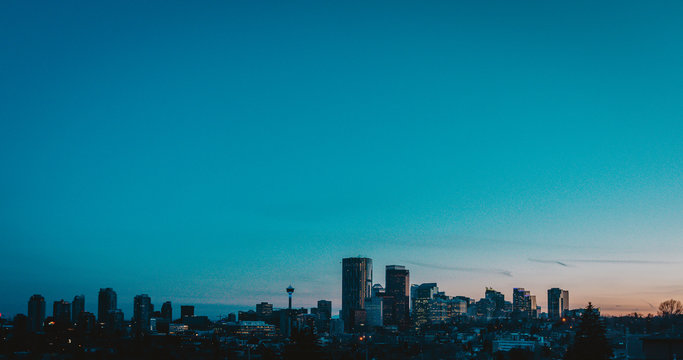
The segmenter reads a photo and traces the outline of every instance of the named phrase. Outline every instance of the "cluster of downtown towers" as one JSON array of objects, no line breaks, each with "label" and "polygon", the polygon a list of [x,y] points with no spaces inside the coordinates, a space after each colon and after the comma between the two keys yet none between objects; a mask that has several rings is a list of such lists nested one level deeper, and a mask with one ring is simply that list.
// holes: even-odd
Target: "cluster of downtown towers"
[{"label": "cluster of downtown towers", "polygon": [[[386,265],[385,287],[373,283],[373,259],[361,257],[349,257],[342,260],[342,307],[338,324],[342,332],[357,332],[380,326],[393,328],[399,331],[418,329],[426,324],[443,322],[455,316],[466,315],[489,318],[509,317],[536,318],[541,315],[540,307],[536,306],[536,297],[523,288],[513,288],[513,302],[505,301],[504,294],[488,287],[484,297],[478,301],[464,296],[448,296],[439,291],[436,283],[410,284],[410,272],[402,265]],[[77,294],[72,303],[62,300],[53,302],[53,321],[57,323],[85,323],[94,325],[96,321],[116,327],[124,324],[123,312],[117,308],[117,294],[112,288],[104,288],[99,291],[97,320],[94,314],[85,312],[85,297]],[[162,304],[161,311],[155,312],[149,295],[135,295],[132,324],[137,329],[150,329],[150,320],[172,322],[172,308],[170,300]],[[548,312],[544,315],[551,319],[560,319],[569,309],[569,296],[567,290],[553,288],[548,290]],[[28,326],[31,331],[41,331],[45,320],[45,299],[40,295],[33,295],[28,302]],[[181,318],[194,317],[194,306],[181,306]],[[323,303],[328,321],[331,314],[331,302],[322,300],[318,304]],[[291,308],[291,291],[290,296],[290,312]]]},{"label": "cluster of downtown towers", "polygon": [[[53,316],[51,321],[58,325],[78,324],[91,329],[98,323],[106,324],[112,330],[123,327],[124,321],[124,315],[122,310],[117,308],[117,293],[111,288],[103,288],[99,290],[98,301],[98,308],[97,319],[93,313],[85,312],[85,295],[77,295],[71,303],[62,299],[53,303]],[[133,322],[134,327],[141,330],[150,328],[152,319],[169,324],[172,320],[172,305],[170,301],[163,303],[161,311],[155,312],[151,299],[147,294],[135,295],[134,301]],[[28,306],[28,326],[30,331],[37,332],[42,330],[46,319],[44,296],[36,294],[29,299]],[[194,316],[194,306],[181,306],[181,317]]]},{"label": "cluster of downtown towers", "polygon": [[[401,265],[386,265],[385,287],[373,283],[373,268],[372,259],[361,257],[343,258],[342,265],[342,308],[340,316],[347,332],[356,332],[365,327],[388,326],[403,331],[413,328],[418,329],[426,324],[443,322],[458,315],[468,315],[489,318],[507,317],[534,318],[541,316],[540,308],[536,303],[536,297],[523,288],[513,288],[513,303],[506,302],[503,294],[493,289],[487,288],[484,297],[478,301],[464,296],[451,297],[439,291],[436,283],[410,284],[409,270]],[[552,287],[548,292],[548,313],[543,315],[551,319],[560,319],[569,309],[569,294],[567,290]]]},{"label": "cluster of downtown towers", "polygon": [[[400,332],[413,328],[418,329],[426,324],[443,322],[458,315],[467,315],[488,318],[510,317],[525,318],[538,318],[541,314],[541,309],[536,304],[536,297],[523,288],[513,288],[512,303],[506,301],[503,294],[493,289],[487,288],[484,297],[478,301],[464,296],[448,296],[439,290],[436,283],[410,284],[410,271],[401,265],[386,265],[385,287],[379,284],[373,284],[372,273],[372,258],[353,257],[342,259],[342,305],[341,318],[347,331],[355,332],[365,327],[387,326],[396,327]],[[544,315],[551,319],[560,319],[569,309],[569,291],[557,288],[548,289],[548,312]]]}]

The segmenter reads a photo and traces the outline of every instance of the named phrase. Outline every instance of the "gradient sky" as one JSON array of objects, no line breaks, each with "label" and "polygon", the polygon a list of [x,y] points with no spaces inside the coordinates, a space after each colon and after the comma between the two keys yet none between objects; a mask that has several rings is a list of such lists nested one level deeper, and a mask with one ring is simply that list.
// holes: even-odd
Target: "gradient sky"
[{"label": "gradient sky", "polygon": [[435,282],[448,294],[482,298],[485,285],[499,289],[510,300],[513,286],[531,289],[544,309],[548,287],[568,288],[573,308],[594,301],[605,313],[648,312],[668,297],[683,299],[683,36],[681,1],[543,1],[377,1],[373,2],[285,1],[157,1],[2,1],[0,7],[0,313],[25,313],[28,299],[34,292],[45,295],[50,315],[52,301],[85,293],[87,310],[95,311],[98,288],[114,287],[127,319],[131,315],[133,295],[147,292],[158,307],[164,301],[198,305],[198,312],[213,316],[264,301],[286,306],[285,286],[296,286],[294,306],[314,306],[317,299],[331,299],[336,310],[341,304],[341,257],[362,255],[374,258],[376,282],[384,283],[384,265],[406,264],[414,283]]}]

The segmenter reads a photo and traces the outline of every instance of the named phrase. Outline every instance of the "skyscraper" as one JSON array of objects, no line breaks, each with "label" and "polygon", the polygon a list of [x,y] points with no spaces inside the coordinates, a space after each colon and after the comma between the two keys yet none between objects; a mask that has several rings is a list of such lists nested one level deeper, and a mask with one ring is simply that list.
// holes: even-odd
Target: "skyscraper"
[{"label": "skyscraper", "polygon": [[513,288],[513,311],[519,313],[528,313],[530,305],[526,301],[525,297],[529,295],[530,292],[525,290],[524,288]]},{"label": "skyscraper", "polygon": [[419,328],[428,322],[430,302],[439,291],[436,283],[425,283],[418,286],[415,291],[415,297],[413,300],[413,321],[416,328]]},{"label": "skyscraper", "polygon": [[151,299],[147,294],[143,294],[134,296],[134,312],[133,317],[135,330],[139,332],[146,332],[150,330],[150,320],[152,312],[152,308]]},{"label": "skyscraper", "polygon": [[380,327],[384,325],[383,318],[383,305],[385,298],[385,292],[383,287],[379,283],[372,286],[371,292],[371,296],[365,299],[366,320],[367,326],[372,328],[376,327]]},{"label": "skyscraper", "polygon": [[535,295],[529,295],[528,298],[529,309],[529,313],[528,317],[531,318],[537,318],[539,314]]},{"label": "skyscraper", "polygon": [[535,318],[539,315],[537,313],[536,300],[536,296],[530,294],[530,291],[528,291],[523,288],[513,288],[513,312],[524,318]]},{"label": "skyscraper", "polygon": [[71,322],[71,304],[63,299],[62,300],[53,302],[53,317],[55,322],[61,326],[68,326]]},{"label": "skyscraper", "polygon": [[169,301],[165,301],[167,302],[164,302],[161,309],[162,317],[168,321],[172,321],[172,303]]},{"label": "skyscraper", "polygon": [[34,294],[30,299],[28,303],[28,313],[29,331],[33,332],[37,332],[42,331],[45,318],[45,302],[44,297],[38,294]]},{"label": "skyscraper", "polygon": [[548,290],[548,317],[551,319],[557,320],[561,318],[569,308],[569,296],[567,290],[563,290],[559,288],[552,288]]},{"label": "skyscraper", "polygon": [[419,286],[418,284],[411,284],[410,287],[410,312],[412,317],[414,300],[416,297],[416,293]]},{"label": "skyscraper", "polygon": [[342,262],[342,316],[344,323],[344,330],[353,331],[356,329],[355,323],[365,322],[359,311],[365,309],[365,299],[371,296],[372,278],[372,259],[368,258],[354,257],[356,258],[344,258]]},{"label": "skyscraper", "polygon": [[318,322],[318,329],[322,332],[330,332],[330,326],[332,306],[332,302],[325,300],[320,300],[317,302]]},{"label": "skyscraper", "polygon": [[505,303],[504,294],[493,289],[487,287],[485,291],[485,298],[493,304],[494,308],[494,316],[501,316],[504,309]]},{"label": "skyscraper", "polygon": [[409,271],[404,266],[398,265],[388,265],[386,268],[386,274],[385,278],[386,282],[385,299],[385,325],[395,325],[401,330],[407,330],[410,326],[410,294]]},{"label": "skyscraper", "polygon": [[76,295],[72,301],[71,320],[72,323],[76,323],[78,321],[80,313],[84,311],[85,311],[85,299],[84,295]]},{"label": "skyscraper", "polygon": [[113,311],[117,309],[117,296],[115,291],[111,288],[101,288],[99,292],[98,299],[98,322],[106,322],[111,321],[110,317],[110,311]]}]

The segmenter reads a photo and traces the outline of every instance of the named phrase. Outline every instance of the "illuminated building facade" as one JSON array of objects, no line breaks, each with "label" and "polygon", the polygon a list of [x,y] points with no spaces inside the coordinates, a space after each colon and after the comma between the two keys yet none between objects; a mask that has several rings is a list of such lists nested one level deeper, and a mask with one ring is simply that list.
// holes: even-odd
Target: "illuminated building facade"
[{"label": "illuminated building facade", "polygon": [[346,331],[351,332],[355,331],[357,326],[354,326],[365,322],[365,299],[371,296],[372,277],[372,259],[359,257],[352,258],[344,258],[342,262],[342,318],[344,322],[344,327]]}]

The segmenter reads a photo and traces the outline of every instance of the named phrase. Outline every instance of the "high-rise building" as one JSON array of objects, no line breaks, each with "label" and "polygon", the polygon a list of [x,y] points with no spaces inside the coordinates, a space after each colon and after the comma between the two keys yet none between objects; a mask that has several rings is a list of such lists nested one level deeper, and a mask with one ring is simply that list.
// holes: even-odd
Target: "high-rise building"
[{"label": "high-rise building", "polygon": [[548,290],[548,316],[550,319],[557,320],[561,318],[569,308],[569,295],[567,290],[563,290],[559,288],[552,288]]},{"label": "high-rise building", "polygon": [[110,317],[111,311],[117,310],[117,295],[115,291],[111,288],[101,288],[99,292],[98,299],[98,322],[102,323],[107,322],[112,320]]},{"label": "high-rise building", "polygon": [[72,323],[76,323],[78,321],[80,313],[84,311],[85,311],[85,296],[83,295],[78,295],[76,296],[75,296],[72,302],[71,317],[71,321]]},{"label": "high-rise building", "polygon": [[536,299],[535,295],[531,295],[529,291],[522,288],[513,288],[513,313],[524,318],[534,318],[538,317],[536,303]]},{"label": "high-rise building", "polygon": [[318,322],[317,326],[320,332],[330,332],[330,326],[332,306],[332,302],[325,300],[319,300],[317,303],[317,310]]},{"label": "high-rise building", "polygon": [[365,299],[371,296],[372,277],[372,259],[368,258],[354,257],[356,258],[344,258],[342,262],[342,315],[345,330],[351,332],[355,331],[354,323],[359,324],[365,321],[360,311],[365,309]]},{"label": "high-rise building", "polygon": [[385,294],[384,288],[379,284],[374,284],[371,290],[371,296],[365,300],[366,320],[366,324],[371,328],[384,326],[383,319],[383,302]]},{"label": "high-rise building", "polygon": [[453,298],[451,312],[451,316],[463,315],[468,313],[468,308],[470,303],[470,299],[466,297],[462,296],[457,296]]},{"label": "high-rise building", "polygon": [[161,309],[161,313],[163,318],[169,321],[172,321],[172,303],[169,301],[165,301],[167,302],[164,302]]},{"label": "high-rise building", "polygon": [[526,298],[531,293],[523,288],[513,288],[513,311],[519,313],[528,313],[530,305],[527,302]]},{"label": "high-rise building", "polygon": [[78,315],[76,322],[77,325],[76,328],[78,330],[82,333],[91,333],[95,329],[96,323],[95,315],[89,312],[81,311]]},{"label": "high-rise building", "polygon": [[418,284],[411,284],[410,289],[410,312],[412,317],[414,300],[416,297],[416,293],[419,286]]},{"label": "high-rise building", "polygon": [[415,328],[419,328],[427,323],[429,319],[429,311],[431,303],[430,302],[439,291],[436,283],[425,283],[418,286],[415,291],[413,302],[413,321]]},{"label": "high-rise building", "polygon": [[259,317],[261,317],[262,320],[271,317],[273,313],[273,304],[271,304],[267,302],[261,302],[260,304],[256,304],[256,312]]},{"label": "high-rise building", "polygon": [[59,301],[54,301],[53,306],[53,318],[55,322],[61,326],[68,326],[71,322],[71,304],[63,299]]},{"label": "high-rise building", "polygon": [[45,301],[44,297],[38,294],[34,294],[30,299],[28,303],[28,323],[29,331],[34,332],[38,332],[43,330],[43,326],[45,318]]},{"label": "high-rise building", "polygon": [[133,321],[135,330],[139,332],[146,332],[150,331],[150,321],[152,312],[152,308],[151,299],[147,294],[143,294],[134,296],[134,302]]},{"label": "high-rise building", "polygon": [[392,325],[397,326],[399,330],[407,330],[410,326],[410,292],[409,271],[404,266],[398,265],[387,265],[385,278],[386,282],[385,313],[385,325]]},{"label": "high-rise building", "polygon": [[188,305],[181,305],[181,319],[186,317],[190,317],[194,316],[194,306]]},{"label": "high-rise building", "polygon": [[104,314],[105,320],[106,318],[105,329],[111,331],[122,331],[124,326],[124,315],[121,309],[115,309],[113,310],[109,310],[105,316]]},{"label": "high-rise building", "polygon": [[493,316],[501,316],[504,309],[505,303],[504,294],[493,289],[487,287],[485,293],[485,298],[492,303],[494,307],[493,312]]},{"label": "high-rise building", "polygon": [[443,323],[453,316],[452,310],[453,300],[443,292],[437,292],[429,302],[429,306],[427,314],[427,323]]}]

